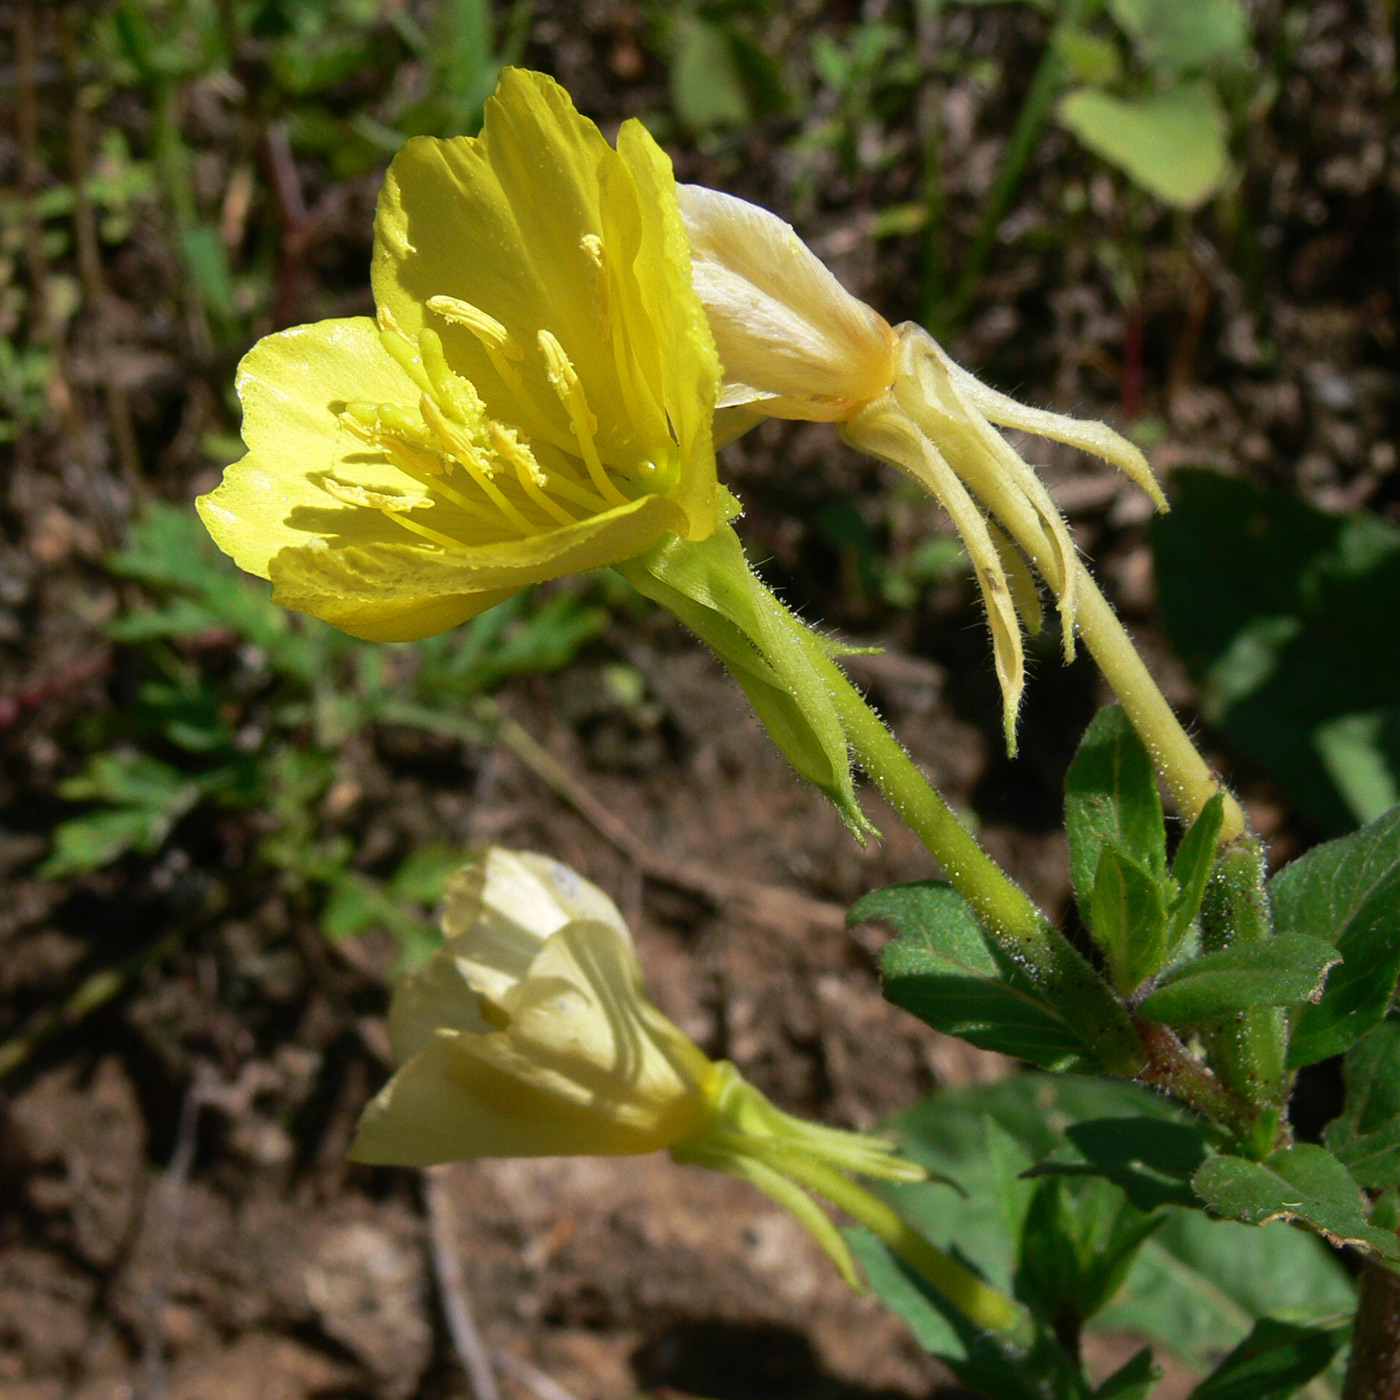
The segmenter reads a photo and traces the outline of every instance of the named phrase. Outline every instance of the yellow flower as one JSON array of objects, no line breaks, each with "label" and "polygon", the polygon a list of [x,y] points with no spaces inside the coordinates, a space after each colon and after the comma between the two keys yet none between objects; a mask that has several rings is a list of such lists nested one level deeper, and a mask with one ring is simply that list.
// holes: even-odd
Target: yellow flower
[{"label": "yellow flower", "polygon": [[693,186],[680,186],[679,196],[692,251],[695,284],[711,323],[724,369],[715,436],[725,442],[766,415],[835,422],[846,441],[912,475],[945,506],[968,551],[988,614],[997,673],[1003,691],[1007,748],[1015,752],[1015,723],[1025,676],[1021,623],[1034,634],[1041,624],[1037,587],[1022,551],[1033,540],[1044,577],[1060,603],[1066,658],[1073,657],[1080,566],[1067,526],[1038,477],[995,428],[1010,428],[1074,446],[1118,465],[1165,510],[1166,502],[1141,451],[1101,423],[1084,422],[1025,406],[991,389],[954,362],[922,327],[910,322],[891,329],[874,311],[850,295],[782,220],[744,201]]},{"label": "yellow flower", "polygon": [[713,342],[694,290],[670,162],[636,120],[623,124],[615,151],[552,79],[508,69],[487,109],[480,138],[410,140],[391,164],[378,204],[373,270],[377,317],[324,321],[268,336],[246,356],[237,375],[248,453],[198,505],[212,538],[245,569],[273,580],[276,599],[366,639],[403,641],[447,629],[536,581],[633,558],[668,535],[705,540],[720,520],[710,427],[720,373]]},{"label": "yellow flower", "polygon": [[923,1169],[895,1157],[884,1140],[801,1122],[779,1111],[726,1062],[713,1062],[647,999],[629,931],[612,901],[571,869],[542,855],[491,848],[468,865],[450,882],[443,913],[444,946],[424,966],[406,975],[394,990],[389,1032],[399,1070],[364,1111],[351,1155],[361,1162],[415,1166],[475,1157],[644,1153],[668,1148],[676,1158],[739,1174],[794,1211],[849,1276],[852,1266],[841,1235],[799,1183],[804,1181],[851,1208],[843,1194],[860,1190],[840,1175],[847,1170],[898,1180],[924,1179]]}]

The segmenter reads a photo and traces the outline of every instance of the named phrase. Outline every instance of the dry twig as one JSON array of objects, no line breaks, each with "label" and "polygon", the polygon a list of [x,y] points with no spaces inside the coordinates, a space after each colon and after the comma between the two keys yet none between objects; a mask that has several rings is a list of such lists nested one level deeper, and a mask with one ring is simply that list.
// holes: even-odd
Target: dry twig
[{"label": "dry twig", "polygon": [[434,1277],[438,1285],[443,1313],[453,1344],[467,1377],[473,1400],[501,1400],[491,1361],[475,1322],[468,1297],[456,1239],[455,1218],[442,1167],[430,1167],[423,1171],[423,1189],[428,1228],[429,1249]]},{"label": "dry twig", "polygon": [[573,1394],[545,1373],[523,1359],[506,1350],[497,1350],[492,1355],[497,1365],[516,1380],[540,1400],[576,1400]]}]

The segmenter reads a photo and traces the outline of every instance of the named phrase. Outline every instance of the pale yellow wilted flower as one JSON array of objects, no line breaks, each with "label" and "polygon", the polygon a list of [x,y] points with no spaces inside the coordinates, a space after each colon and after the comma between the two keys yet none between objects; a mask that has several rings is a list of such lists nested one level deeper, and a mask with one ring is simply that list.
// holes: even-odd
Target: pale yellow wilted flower
[{"label": "pale yellow wilted flower", "polygon": [[808,1190],[815,1190],[868,1224],[986,1326],[1008,1327],[1016,1317],[1014,1305],[900,1223],[887,1206],[846,1177],[846,1171],[903,1182],[926,1178],[925,1169],[898,1157],[883,1139],[803,1122],[778,1110],[729,1063],[712,1061],[648,1000],[628,927],[610,899],[568,867],[543,855],[490,848],[473,859],[449,883],[442,918],[444,945],[426,964],[402,978],[393,995],[389,1030],[398,1070],[363,1113],[351,1156],[366,1163],[419,1166],[476,1157],[644,1153],[667,1148],[678,1161],[708,1166],[746,1179],[794,1213],[852,1282],[855,1272],[845,1240]]},{"label": "pale yellow wilted flower", "polygon": [[1165,510],[1165,500],[1141,451],[1106,426],[1030,408],[989,388],[953,361],[923,328],[911,322],[894,328],[846,290],[785,222],[750,203],[698,187],[681,185],[677,192],[690,243],[695,286],[711,324],[724,373],[716,422],[716,440],[729,440],[765,415],[836,422],[845,440],[913,476],[943,504],[965,544],[986,606],[1004,703],[1007,748],[1015,750],[1015,722],[1026,675],[1019,617],[1033,633],[1039,629],[1040,605],[1026,558],[998,524],[1020,539],[1027,521],[1037,537],[1038,565],[1060,604],[1066,658],[1073,656],[1079,565],[1067,526],[1037,475],[995,428],[1010,428],[1063,442],[1117,464]]}]

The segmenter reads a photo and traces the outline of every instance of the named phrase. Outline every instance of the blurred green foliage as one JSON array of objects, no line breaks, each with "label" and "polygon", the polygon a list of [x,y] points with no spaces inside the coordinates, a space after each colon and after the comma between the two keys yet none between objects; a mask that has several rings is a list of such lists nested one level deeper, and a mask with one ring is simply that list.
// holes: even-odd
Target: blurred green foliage
[{"label": "blurred green foliage", "polygon": [[1239,756],[1266,769],[1323,833],[1340,833],[1373,819],[1400,800],[1400,630],[1400,530],[1375,514],[1326,515],[1294,497],[1204,471],[1180,471],[1174,475],[1174,510],[1154,523],[1153,536],[1161,617],[1176,648],[1202,686],[1201,710]]},{"label": "blurred green foliage", "polygon": [[328,795],[342,773],[337,755],[374,725],[393,725],[456,738],[490,740],[491,724],[474,702],[511,675],[563,668],[606,623],[607,611],[579,593],[520,594],[459,629],[414,645],[363,644],[314,619],[291,615],[272,602],[267,586],[233,570],[209,541],[191,509],[154,504],[134,523],[125,548],[108,562],[114,573],[138,582],[154,601],[130,608],[108,627],[136,677],[134,703],[93,720],[85,737],[94,752],[83,771],[60,786],[63,798],[92,806],[59,825],[43,874],[55,879],[100,869],[130,852],[153,855],[197,807],[267,810],[272,825],[257,844],[257,856],[291,887],[318,892],[323,928],[333,938],[383,923],[397,936],[406,957],[417,958],[436,938],[420,907],[432,902],[459,852],[420,848],[384,883],[355,868],[353,842],[326,814]]},{"label": "blurred green foliage", "polygon": [[[1354,1284],[1326,1245],[1279,1222],[1258,1228],[1208,1218],[1180,1194],[1192,1171],[1214,1151],[1208,1132],[1163,1099],[1137,1086],[1074,1076],[1027,1074],[993,1084],[937,1093],[886,1123],[904,1154],[922,1162],[941,1180],[889,1189],[904,1215],[933,1241],[971,1263],[990,1281],[1031,1301],[1043,1330],[1038,1344],[1022,1357],[1003,1349],[988,1334],[979,1334],[870,1236],[854,1231],[852,1240],[873,1289],[907,1321],[920,1344],[946,1362],[961,1381],[989,1395],[1016,1400],[1049,1394],[1079,1400],[1148,1393],[1151,1377],[1141,1353],[1111,1389],[1095,1389],[1081,1375],[1076,1351],[1078,1329],[1134,1332],[1201,1374],[1219,1366],[1192,1394],[1198,1400],[1227,1395],[1292,1395],[1329,1367],[1344,1335],[1334,1324],[1354,1307]],[[1266,1392],[1229,1388],[1244,1360],[1267,1350],[1278,1384]],[[1126,1388],[1137,1373],[1140,1389]]]}]

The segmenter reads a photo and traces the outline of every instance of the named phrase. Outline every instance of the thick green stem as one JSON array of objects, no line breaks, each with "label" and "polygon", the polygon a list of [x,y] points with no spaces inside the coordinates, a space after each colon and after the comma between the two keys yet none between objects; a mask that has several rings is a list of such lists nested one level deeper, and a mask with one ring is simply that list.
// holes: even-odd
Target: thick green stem
[{"label": "thick green stem", "polygon": [[1146,1054],[1128,1016],[1105,982],[969,833],[903,747],[834,663],[823,655],[818,660],[851,745],[863,768],[943,868],[951,884],[967,899],[991,935],[1047,998],[1081,1030],[1105,1069],[1131,1078],[1146,1064]]},{"label": "thick green stem", "polygon": [[983,922],[1003,938],[1017,944],[1037,942],[1047,926],[1047,919],[1008,874],[984,851],[886,725],[834,664],[828,663],[828,682],[847,737],[867,774],[942,867],[950,882],[967,899]]},{"label": "thick green stem", "polygon": [[[1193,822],[1205,805],[1221,788],[1220,780],[1201,756],[1143,662],[1123,624],[1081,562],[1078,583],[1078,631],[1147,748],[1173,796],[1183,820]],[[1246,829],[1245,817],[1236,799],[1226,790],[1221,840],[1225,844],[1240,837]]]}]

